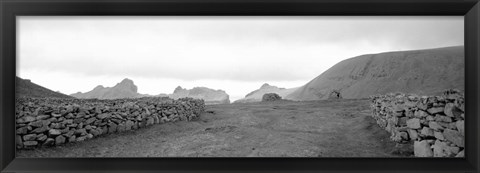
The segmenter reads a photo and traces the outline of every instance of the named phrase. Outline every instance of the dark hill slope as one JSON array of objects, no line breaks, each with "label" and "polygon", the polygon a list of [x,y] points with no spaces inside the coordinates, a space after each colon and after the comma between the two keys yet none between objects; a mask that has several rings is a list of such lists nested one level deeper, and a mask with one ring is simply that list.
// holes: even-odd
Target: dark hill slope
[{"label": "dark hill slope", "polygon": [[423,95],[429,95],[441,93],[444,89],[455,88],[464,90],[465,75],[464,74],[464,46],[459,46],[455,47],[450,47],[434,49],[407,51],[393,52],[364,55],[344,60],[338,63],[308,83],[292,93],[286,96],[287,99],[298,100],[316,100],[327,99],[328,95],[334,90],[339,90],[343,98],[364,98],[374,94],[384,94],[390,92],[398,92],[413,93]]},{"label": "dark hill slope", "polygon": [[36,84],[28,80],[17,77],[16,78],[16,96],[19,97],[24,97],[45,98],[73,98],[73,97],[57,92],[51,90]]}]

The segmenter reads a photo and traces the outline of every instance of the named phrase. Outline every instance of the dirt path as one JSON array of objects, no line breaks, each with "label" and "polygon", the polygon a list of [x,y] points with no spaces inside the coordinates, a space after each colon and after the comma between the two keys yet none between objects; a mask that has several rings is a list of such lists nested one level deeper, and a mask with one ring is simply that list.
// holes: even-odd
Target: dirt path
[{"label": "dirt path", "polygon": [[337,101],[283,102],[267,103],[219,105],[207,106],[207,112],[197,120],[189,122],[178,122],[153,126],[135,131],[110,135],[92,140],[58,147],[24,151],[18,151],[18,157],[156,157],[175,156],[202,157],[206,156],[235,157],[381,157],[395,157],[396,145],[388,140],[388,134],[377,126],[369,116],[368,100],[341,100]]}]

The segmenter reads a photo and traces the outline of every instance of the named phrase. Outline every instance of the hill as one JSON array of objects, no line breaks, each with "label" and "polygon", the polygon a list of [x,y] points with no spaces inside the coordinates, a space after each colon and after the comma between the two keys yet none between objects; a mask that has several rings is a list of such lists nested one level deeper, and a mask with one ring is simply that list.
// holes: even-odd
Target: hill
[{"label": "hill", "polygon": [[235,101],[234,103],[241,103],[258,102],[262,101],[262,98],[264,94],[269,93],[275,93],[282,97],[282,98],[286,96],[296,90],[298,88],[292,88],[288,89],[284,88],[280,88],[276,86],[268,85],[270,84],[264,83],[260,88],[256,90],[251,92],[245,96],[246,97]]},{"label": "hill", "polygon": [[100,85],[96,87],[91,91],[84,93],[78,92],[70,95],[77,98],[86,99],[94,98],[101,99],[108,99],[129,98],[134,98],[141,97],[141,94],[137,93],[137,87],[132,80],[131,80],[127,78],[118,83],[112,87],[105,87],[101,85]]},{"label": "hill", "polygon": [[286,96],[286,99],[297,100],[318,100],[327,99],[330,93],[335,90],[340,92],[343,98],[364,98],[374,94],[384,94],[390,92],[398,92],[413,93],[421,95],[429,95],[440,94],[443,90],[453,88],[464,90],[464,83],[465,79],[464,48],[462,45],[455,47],[451,47],[432,49],[407,51],[391,52],[384,53],[363,55],[345,60],[338,63],[297,90]]},{"label": "hill", "polygon": [[19,77],[16,77],[16,97],[24,97],[45,98],[73,98],[73,97],[57,92],[51,90],[39,85],[34,83],[27,79],[23,79]]}]

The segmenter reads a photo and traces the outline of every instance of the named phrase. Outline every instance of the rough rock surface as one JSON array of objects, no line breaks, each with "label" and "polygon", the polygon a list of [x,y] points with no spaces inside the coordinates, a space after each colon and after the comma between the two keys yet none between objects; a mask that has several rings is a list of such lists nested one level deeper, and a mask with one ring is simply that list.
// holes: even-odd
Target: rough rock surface
[{"label": "rough rock surface", "polygon": [[[372,101],[371,107],[372,109],[372,115],[380,126],[384,128],[391,133],[391,139],[400,143],[407,143],[414,140],[414,151],[416,157],[461,157],[464,150],[465,135],[464,126],[464,116],[459,116],[465,113],[460,109],[464,107],[464,94],[457,90],[446,90],[443,95],[437,96],[425,96],[421,97],[414,95],[407,95],[399,93],[383,95],[376,95],[371,97]],[[398,118],[408,118],[405,124],[399,123]],[[453,109],[456,113],[448,115]],[[409,131],[406,137],[403,131]]]},{"label": "rough rock surface", "polygon": [[126,99],[103,100],[91,99],[77,99],[25,98],[17,98],[16,103],[16,146],[20,149],[29,149],[42,146],[52,146],[59,145],[70,142],[84,141],[89,139],[107,134],[116,133],[131,130],[162,123],[180,121],[188,121],[198,117],[204,110],[205,105],[203,100],[188,98],[184,98],[176,100],[168,98],[148,98]]}]

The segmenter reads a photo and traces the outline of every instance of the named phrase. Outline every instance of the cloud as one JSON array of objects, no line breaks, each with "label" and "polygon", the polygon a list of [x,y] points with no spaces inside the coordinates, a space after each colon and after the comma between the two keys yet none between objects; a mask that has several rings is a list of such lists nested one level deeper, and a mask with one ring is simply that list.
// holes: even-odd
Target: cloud
[{"label": "cloud", "polygon": [[139,76],[152,79],[165,78],[184,80],[231,80],[255,82],[272,80],[279,81],[310,80],[341,60],[362,54],[390,51],[429,48],[458,45],[463,44],[463,17],[457,17],[43,17],[23,16],[19,18],[18,70],[35,70],[91,76]]}]

